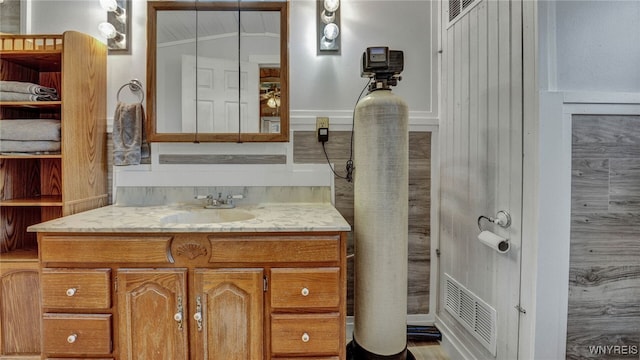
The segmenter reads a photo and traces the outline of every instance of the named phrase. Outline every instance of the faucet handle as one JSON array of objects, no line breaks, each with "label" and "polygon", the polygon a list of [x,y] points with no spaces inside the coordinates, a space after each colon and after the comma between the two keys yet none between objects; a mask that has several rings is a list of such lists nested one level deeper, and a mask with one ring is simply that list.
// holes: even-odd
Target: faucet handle
[{"label": "faucet handle", "polygon": [[208,194],[210,195],[197,195],[193,198],[196,199],[207,199],[212,198],[212,195]]},{"label": "faucet handle", "polygon": [[234,195],[229,194],[227,197],[226,204],[230,206],[231,207],[235,207],[235,203],[234,199],[243,199],[244,197],[244,196],[240,194]]}]

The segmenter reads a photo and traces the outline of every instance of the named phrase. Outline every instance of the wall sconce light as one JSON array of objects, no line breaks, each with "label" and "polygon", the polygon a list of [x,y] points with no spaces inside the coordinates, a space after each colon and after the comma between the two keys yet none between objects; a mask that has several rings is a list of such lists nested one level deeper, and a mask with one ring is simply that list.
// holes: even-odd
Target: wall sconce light
[{"label": "wall sconce light", "polygon": [[100,4],[103,10],[107,11],[107,21],[99,24],[98,28],[102,36],[107,39],[107,46],[109,50],[109,54],[129,54],[130,34],[130,23],[128,16],[130,13],[130,0],[100,0]]},{"label": "wall sconce light", "polygon": [[340,0],[316,0],[317,4],[317,16],[316,20],[317,26],[317,51],[318,55],[323,54],[331,54],[340,55]]}]

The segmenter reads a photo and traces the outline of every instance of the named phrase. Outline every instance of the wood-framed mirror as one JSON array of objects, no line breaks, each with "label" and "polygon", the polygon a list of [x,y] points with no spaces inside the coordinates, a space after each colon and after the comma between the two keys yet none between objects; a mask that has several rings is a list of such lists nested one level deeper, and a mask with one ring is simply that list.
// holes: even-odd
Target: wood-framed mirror
[{"label": "wood-framed mirror", "polygon": [[289,140],[288,53],[288,1],[153,1],[149,0],[147,7],[147,137],[150,142],[285,142]]}]

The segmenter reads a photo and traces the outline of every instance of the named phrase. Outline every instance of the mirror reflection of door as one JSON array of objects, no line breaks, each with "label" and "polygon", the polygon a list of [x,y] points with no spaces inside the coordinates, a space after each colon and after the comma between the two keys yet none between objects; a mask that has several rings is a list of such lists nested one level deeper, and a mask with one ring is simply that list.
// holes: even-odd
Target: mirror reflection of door
[{"label": "mirror reflection of door", "polygon": [[[182,132],[213,133],[259,132],[259,111],[258,98],[253,94],[258,87],[258,64],[242,61],[239,68],[237,61],[232,60],[182,55]],[[237,75],[240,69],[240,77]]]}]

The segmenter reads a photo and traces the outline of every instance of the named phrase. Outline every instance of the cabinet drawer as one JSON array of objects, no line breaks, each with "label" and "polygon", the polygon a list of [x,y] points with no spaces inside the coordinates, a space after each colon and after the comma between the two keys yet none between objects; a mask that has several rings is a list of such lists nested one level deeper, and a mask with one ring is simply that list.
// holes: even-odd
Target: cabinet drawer
[{"label": "cabinet drawer", "polygon": [[211,243],[212,253],[209,262],[224,263],[243,263],[247,262],[272,263],[318,262],[338,262],[340,258],[340,247],[339,236],[256,236],[230,237],[226,238],[213,236],[209,238]]},{"label": "cabinet drawer", "polygon": [[82,236],[67,236],[46,235],[39,237],[39,248],[42,263],[128,263],[132,262],[144,264],[155,263],[172,263],[173,260],[170,255],[170,248],[171,236],[108,236],[104,235]]},{"label": "cabinet drawer", "polygon": [[340,272],[339,268],[313,268],[309,269],[299,268],[295,269],[291,268],[271,269],[271,306],[275,309],[310,308],[337,309],[340,303],[339,290],[340,276]]},{"label": "cabinet drawer", "polygon": [[341,339],[340,322],[340,317],[338,313],[330,313],[328,314],[312,314],[306,315],[294,314],[273,314],[271,321],[271,351],[274,356],[308,355],[321,356],[339,355],[341,346],[346,346],[344,339]]},{"label": "cabinet drawer", "polygon": [[76,314],[49,314],[47,313],[43,315],[43,351],[48,354],[89,355],[107,355],[111,353],[111,314],[105,314],[84,315]]},{"label": "cabinet drawer", "polygon": [[110,285],[111,273],[110,269],[88,269],[84,270],[66,269],[52,269],[44,268],[41,276],[42,284],[42,299],[43,307],[48,308],[97,309],[108,309],[111,305],[111,296]]}]

